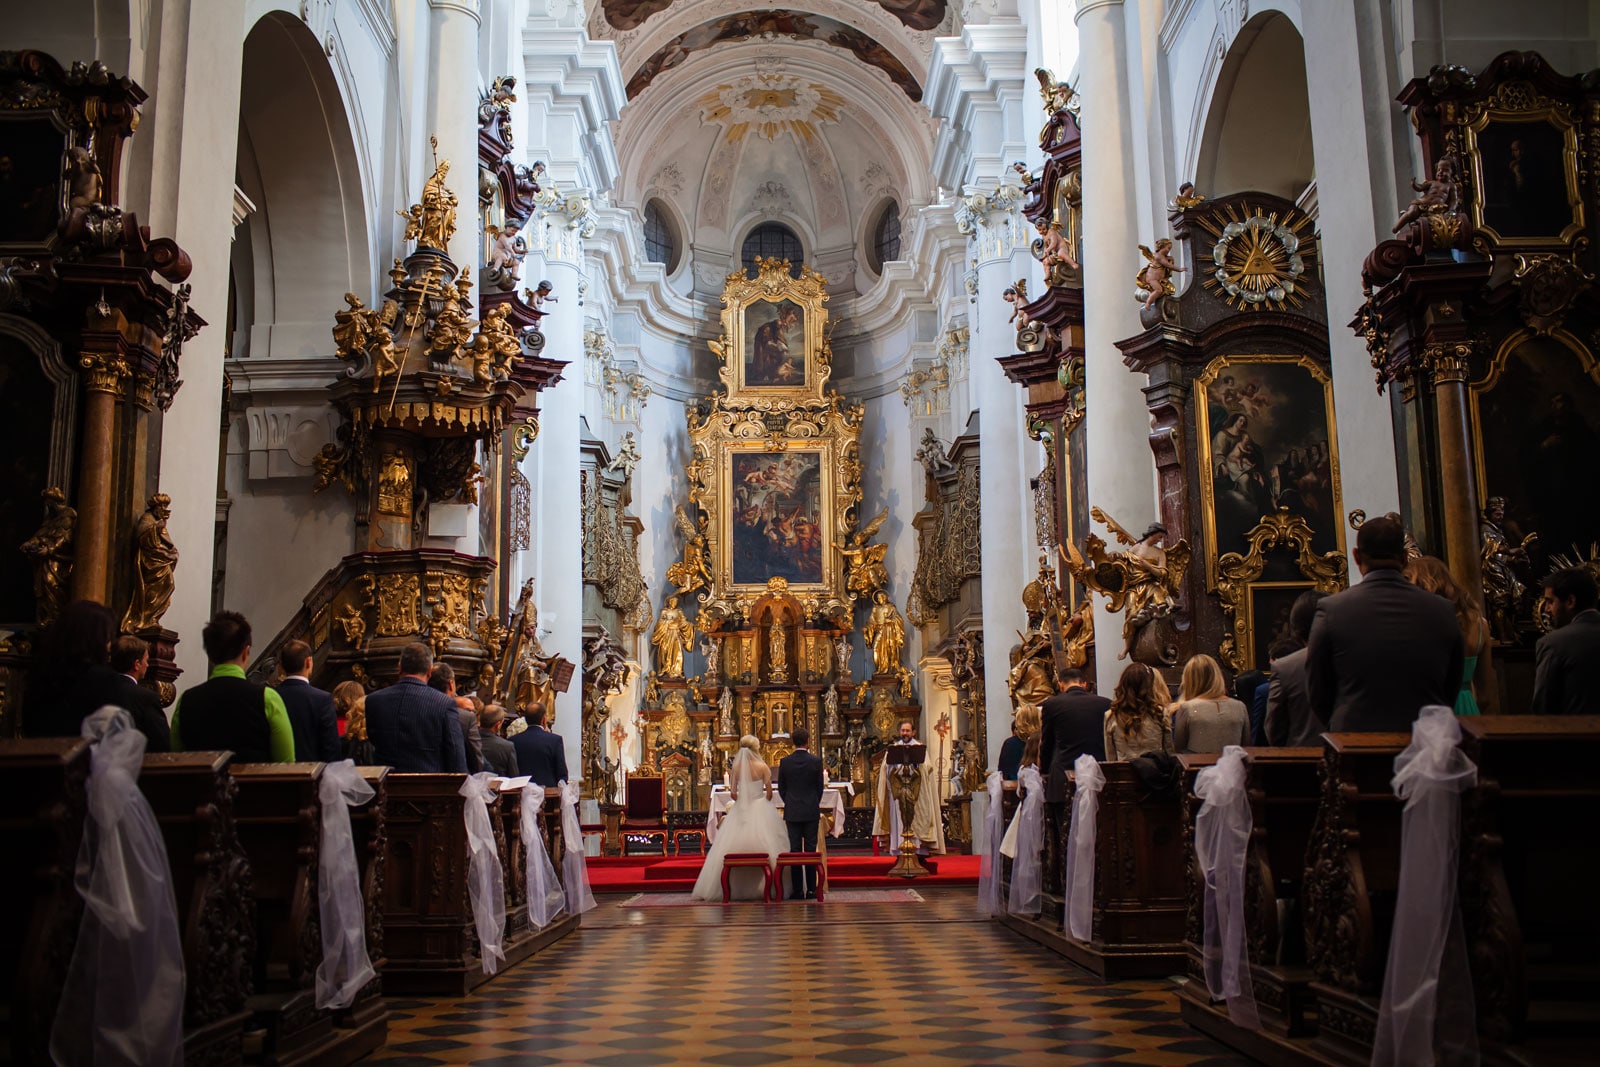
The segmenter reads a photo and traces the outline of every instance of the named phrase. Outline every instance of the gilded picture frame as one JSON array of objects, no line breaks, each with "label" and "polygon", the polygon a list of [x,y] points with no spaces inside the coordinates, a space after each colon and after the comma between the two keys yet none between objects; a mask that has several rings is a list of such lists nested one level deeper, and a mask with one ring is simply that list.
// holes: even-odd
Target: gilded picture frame
[{"label": "gilded picture frame", "polygon": [[1579,169],[1578,125],[1568,112],[1541,96],[1502,96],[1472,116],[1465,126],[1465,147],[1473,190],[1470,215],[1480,241],[1495,247],[1566,248],[1585,231],[1585,221]]},{"label": "gilded picture frame", "polygon": [[[1195,381],[1198,470],[1208,590],[1217,589],[1219,556],[1248,550],[1248,535],[1261,519],[1283,507],[1306,518],[1316,534],[1316,552],[1346,551],[1333,390],[1329,373],[1312,356],[1288,354],[1223,355],[1213,359]],[[1253,463],[1249,458],[1217,456],[1217,440],[1242,430],[1248,445],[1250,422],[1263,416],[1295,429],[1275,429],[1265,449],[1258,445]],[[1235,483],[1253,482],[1257,491],[1238,490],[1219,502],[1219,464],[1227,464]],[[1302,478],[1288,479],[1286,465],[1306,467]],[[1218,398],[1236,386],[1238,401]],[[1235,420],[1244,413],[1246,425],[1237,428]],[[1221,426],[1214,408],[1227,413]]]},{"label": "gilded picture frame", "polygon": [[754,277],[745,269],[728,275],[722,296],[721,338],[710,346],[721,362],[720,376],[730,404],[788,400],[823,400],[823,388],[831,373],[831,352],[826,334],[826,281],[819,273],[802,264],[798,277],[792,276],[789,260],[760,259]]}]

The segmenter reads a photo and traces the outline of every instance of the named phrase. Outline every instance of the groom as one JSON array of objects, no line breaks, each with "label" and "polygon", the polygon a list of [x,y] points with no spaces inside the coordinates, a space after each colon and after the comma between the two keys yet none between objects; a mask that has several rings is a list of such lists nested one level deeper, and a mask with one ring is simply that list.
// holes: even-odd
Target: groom
[{"label": "groom", "polygon": [[[787,825],[790,851],[815,851],[817,846],[821,801],[826,784],[821,759],[808,751],[809,732],[803,725],[793,728],[791,739],[796,749],[779,763],[778,790],[784,802],[784,818]],[[792,871],[792,899],[815,899],[816,873],[814,868],[795,867]]]}]

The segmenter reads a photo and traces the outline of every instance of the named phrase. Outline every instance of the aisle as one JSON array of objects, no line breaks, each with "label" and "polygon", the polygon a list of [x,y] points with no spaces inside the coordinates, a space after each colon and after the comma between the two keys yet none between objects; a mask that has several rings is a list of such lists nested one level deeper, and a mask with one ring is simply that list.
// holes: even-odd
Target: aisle
[{"label": "aisle", "polygon": [[1104,984],[974,914],[971,890],[927,890],[925,903],[843,904],[821,907],[745,904],[724,908],[621,908],[616,897],[604,899],[554,956],[536,957],[464,998],[446,1001],[393,1000],[388,1047],[367,1062],[394,1064],[596,1064],[624,1066],[704,1063],[756,1067],[780,1063],[1135,1063],[1155,1065],[1245,1063],[1182,1024],[1169,982]]}]

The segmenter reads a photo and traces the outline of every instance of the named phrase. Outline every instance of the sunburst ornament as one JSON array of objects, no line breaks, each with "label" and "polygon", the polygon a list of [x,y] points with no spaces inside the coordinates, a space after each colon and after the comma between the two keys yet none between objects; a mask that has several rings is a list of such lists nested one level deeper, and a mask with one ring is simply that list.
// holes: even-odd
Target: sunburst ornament
[{"label": "sunburst ornament", "polygon": [[838,122],[845,100],[833,90],[781,73],[769,72],[745,76],[729,84],[719,85],[702,96],[695,104],[701,109],[701,121],[725,126],[730,141],[737,142],[753,130],[757,136],[770,141],[785,131],[804,141],[815,139],[817,126]]},{"label": "sunburst ornament", "polygon": [[1314,241],[1309,219],[1295,211],[1281,221],[1277,212],[1261,213],[1245,205],[1230,205],[1225,212],[1199,221],[1214,237],[1212,257],[1213,269],[1203,284],[1237,310],[1280,310],[1286,306],[1301,307],[1306,299],[1301,287]]}]

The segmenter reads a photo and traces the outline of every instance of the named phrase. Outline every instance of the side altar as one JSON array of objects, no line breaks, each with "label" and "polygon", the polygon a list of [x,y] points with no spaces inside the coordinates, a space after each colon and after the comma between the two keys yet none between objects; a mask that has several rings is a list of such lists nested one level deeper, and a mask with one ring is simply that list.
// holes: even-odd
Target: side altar
[{"label": "side altar", "polygon": [[[906,623],[887,593],[886,545],[872,543],[888,512],[864,520],[860,513],[862,408],[826,388],[831,369],[824,279],[809,267],[769,258],[729,276],[722,297],[721,336],[709,344],[721,363],[722,391],[688,408],[691,449],[688,501],[676,509],[684,552],[665,574],[676,593],[667,597],[650,633],[655,660],[643,700],[644,773],[693,770],[684,807],[702,807],[744,734],[758,737],[764,758],[772,765],[793,750],[792,732],[805,725],[832,779],[856,782],[858,804],[865,802],[872,759],[886,747],[902,718],[921,719],[903,660]],[[859,679],[851,662],[858,632],[865,654]],[[686,655],[705,666],[697,677],[685,673]]]}]

